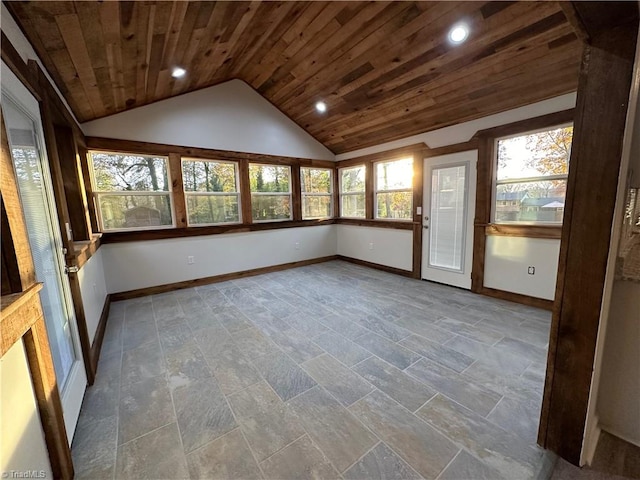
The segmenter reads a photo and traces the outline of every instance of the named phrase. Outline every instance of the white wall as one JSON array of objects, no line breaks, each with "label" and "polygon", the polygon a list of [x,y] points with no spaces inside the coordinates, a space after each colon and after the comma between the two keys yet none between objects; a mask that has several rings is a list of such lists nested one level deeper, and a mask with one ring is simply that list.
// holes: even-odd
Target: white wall
[{"label": "white wall", "polygon": [[94,339],[107,294],[107,290],[102,257],[103,252],[103,248],[99,248],[78,272],[78,277],[90,341],[92,343]]},{"label": "white wall", "polygon": [[[486,246],[484,286],[519,294],[550,300],[554,299],[557,274],[560,240],[499,236],[488,236]],[[529,275],[528,271],[529,266],[535,267],[535,275]]]},{"label": "white wall", "polygon": [[329,160],[335,160],[334,154],[312,137],[242,80],[232,80],[218,85],[164,100],[82,124],[81,127],[86,135],[202,148]]},{"label": "white wall", "polygon": [[337,253],[344,256],[405,270],[412,271],[412,256],[413,234],[412,230],[404,230],[346,225],[337,225]]},{"label": "white wall", "polygon": [[[108,293],[113,293],[189,280],[334,255],[336,254],[336,225],[324,225],[323,226],[290,228],[233,234],[121,243],[103,245],[100,249],[103,253],[103,262]],[[194,264],[187,265],[187,256],[194,256]]]},{"label": "white wall", "polygon": [[37,408],[22,339],[10,348],[0,360],[0,426],[0,473],[10,472],[43,471],[46,476],[37,478],[53,478],[51,470],[43,432]]}]

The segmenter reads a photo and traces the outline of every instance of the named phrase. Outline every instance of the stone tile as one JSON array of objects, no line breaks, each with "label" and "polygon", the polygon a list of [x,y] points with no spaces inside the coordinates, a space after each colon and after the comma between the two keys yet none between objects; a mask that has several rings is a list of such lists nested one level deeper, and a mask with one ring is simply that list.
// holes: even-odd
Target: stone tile
[{"label": "stone tile", "polygon": [[328,328],[322,324],[319,320],[316,320],[314,316],[307,315],[300,312],[296,312],[284,318],[285,322],[308,337],[311,338],[327,332]]},{"label": "stone tile", "polygon": [[261,375],[280,397],[284,402],[311,388],[316,385],[315,381],[297,365],[282,352],[278,352],[260,357],[254,361],[254,365]]},{"label": "stone tile", "polygon": [[533,362],[537,362],[542,363],[546,362],[547,356],[547,349],[532,345],[522,340],[506,337],[495,345],[496,349],[507,351],[520,358],[528,359]]},{"label": "stone tile", "polygon": [[353,405],[348,409],[369,428],[373,431],[406,462],[421,475],[426,478],[435,478],[455,456],[459,449],[453,443],[430,426],[380,392],[374,392]]},{"label": "stone tile", "polygon": [[233,306],[228,306],[214,309],[214,318],[218,321],[231,333],[239,331],[253,326],[248,318],[237,308]]},{"label": "stone tile", "polygon": [[356,339],[356,343],[381,358],[402,370],[406,368],[421,358],[419,355],[403,347],[373,333],[369,333]]},{"label": "stone tile", "polygon": [[224,396],[213,378],[195,379],[187,385],[176,388],[173,392],[173,399],[184,451],[188,453],[200,447],[237,427],[235,420]]},{"label": "stone tile", "polygon": [[176,423],[172,423],[118,447],[118,458],[115,478],[124,479],[158,479],[162,478],[181,479],[189,478],[185,457],[181,447],[178,430]]},{"label": "stone tile", "polygon": [[72,445],[72,458],[75,465],[82,465],[81,469],[87,472],[91,470],[96,470],[101,471],[108,470],[115,462],[115,450],[117,445],[118,417],[115,415],[95,421],[78,423]]},{"label": "stone tile", "polygon": [[486,480],[494,480],[507,479],[512,477],[504,477],[494,469],[488,466],[482,461],[479,460],[462,449],[455,458],[438,477],[438,480],[459,480],[463,479]]},{"label": "stone tile", "polygon": [[359,422],[336,400],[320,387],[316,387],[291,400],[289,403],[311,438],[337,469],[341,472],[349,467],[377,443],[378,439]]},{"label": "stone tile", "polygon": [[122,444],[167,424],[175,421],[174,410],[167,382],[164,376],[159,376],[121,387],[119,410],[119,422],[118,443]]},{"label": "stone tile", "polygon": [[470,356],[495,369],[498,371],[518,375],[523,373],[531,363],[528,359],[515,355],[511,352],[505,349],[500,349],[496,347],[475,341],[463,336],[457,336],[445,344],[447,347]]},{"label": "stone tile", "polygon": [[343,363],[350,367],[371,356],[370,352],[347,339],[333,332],[327,332],[313,339],[315,343]]},{"label": "stone tile", "polygon": [[483,320],[476,325],[479,327],[485,327],[487,331],[491,330],[502,333],[505,336],[521,340],[542,348],[546,348],[549,340],[549,329],[532,327],[525,324],[519,323],[515,320],[510,322],[505,322],[504,320],[493,318]]},{"label": "stone tile", "polygon": [[199,311],[191,315],[186,316],[188,325],[196,336],[200,330],[214,328],[223,328],[219,321],[216,318],[214,313],[212,309],[208,308],[208,309]]},{"label": "stone tile", "polygon": [[533,478],[541,453],[534,450],[529,443],[501,429],[472,411],[448,399],[442,395],[438,395],[417,412],[417,415],[444,433],[457,444],[466,449],[485,464],[509,478]]},{"label": "stone tile", "polygon": [[353,317],[355,322],[359,325],[388,339],[394,342],[401,340],[409,336],[412,333],[408,330],[395,324],[388,322],[376,315],[367,314],[369,315],[355,316]]},{"label": "stone tile", "polygon": [[464,322],[455,319],[444,317],[437,321],[436,325],[453,333],[464,336],[473,340],[491,345],[494,345],[504,337],[504,333],[496,331],[486,327],[480,323],[474,325],[470,325]]},{"label": "stone tile", "polygon": [[461,376],[455,372],[447,368],[425,359],[418,362],[406,370],[411,375],[464,406],[469,408],[483,416],[487,415],[495,406],[500,399],[501,395],[480,385],[469,378]]},{"label": "stone tile", "polygon": [[126,324],[137,324],[149,322],[156,322],[153,315],[152,302],[151,297],[143,297],[141,298],[133,299],[126,304],[125,311],[125,318]]},{"label": "stone tile", "polygon": [[322,349],[310,340],[305,335],[292,328],[281,332],[276,332],[271,336],[271,340],[276,344],[296,362],[301,363],[316,357],[324,353]]},{"label": "stone tile", "polygon": [[355,366],[353,370],[409,410],[413,412],[423,405],[426,401],[433,397],[437,392],[390,364],[376,357],[372,357]]},{"label": "stone tile", "polygon": [[522,375],[512,374],[505,372],[501,372],[492,367],[481,362],[476,362],[463,373],[460,378],[464,381],[472,382],[480,385],[498,394],[518,399],[542,398],[544,384],[540,380],[535,374],[529,374],[529,370],[525,371]]},{"label": "stone tile", "polygon": [[261,465],[266,477],[270,479],[292,480],[305,479],[322,480],[339,479],[340,475],[335,469],[326,459],[322,453],[312,442],[306,435],[264,461]]},{"label": "stone tile", "polygon": [[210,306],[215,314],[223,309],[232,305],[232,303],[226,295],[221,291],[216,288],[210,288],[208,289],[199,289],[198,293],[205,303]]},{"label": "stone tile", "polygon": [[171,293],[168,294],[156,295],[152,297],[152,302],[154,317],[156,321],[159,325],[165,325],[172,324],[176,318],[183,318],[184,313],[177,298]]},{"label": "stone tile", "polygon": [[240,306],[239,308],[249,317],[256,328],[266,335],[269,336],[275,333],[281,332],[291,328],[291,325],[281,318],[276,316],[261,305],[256,308],[249,308],[245,310]]},{"label": "stone tile", "polygon": [[193,333],[186,322],[163,329],[159,330],[159,337],[162,348],[165,355],[170,351],[180,349],[188,345],[195,345],[195,342]]},{"label": "stone tile", "polygon": [[541,398],[521,399],[515,399],[504,396],[491,413],[486,418],[490,421],[501,427],[506,431],[511,432],[532,444],[535,444],[537,440],[537,435],[540,418],[541,404]]},{"label": "stone tile", "polygon": [[368,333],[367,329],[352,321],[352,317],[346,315],[330,314],[331,315],[324,316],[318,319],[319,322],[348,339],[352,340],[361,335]]},{"label": "stone tile", "polygon": [[98,364],[96,374],[96,382],[117,379],[119,384],[120,380],[122,367],[122,351],[109,354],[101,354]]},{"label": "stone tile", "polygon": [[343,477],[348,480],[420,480],[423,478],[388,447],[384,443],[380,443],[344,473]]},{"label": "stone tile", "polygon": [[165,359],[167,367],[169,385],[171,389],[186,385],[194,380],[212,377],[213,374],[198,346],[194,343],[193,345],[188,345],[178,350],[171,351],[165,355]]},{"label": "stone tile", "polygon": [[262,461],[304,434],[305,432],[302,426],[288,406],[280,399],[266,383],[262,381],[251,386],[228,397],[229,402],[247,440],[258,460]]},{"label": "stone tile", "polygon": [[122,369],[122,385],[138,382],[142,380],[152,378],[162,374],[166,371],[159,342],[156,340],[155,342],[146,344],[140,347],[127,351],[123,352]]},{"label": "stone tile", "polygon": [[[429,317],[402,317],[394,320],[394,323],[414,333],[430,340],[436,343],[443,343],[453,337],[452,333],[435,325]],[[438,318],[442,318],[439,315]]]},{"label": "stone tile", "polygon": [[188,470],[192,479],[226,480],[235,479],[250,480],[262,478],[260,471],[239,429],[237,429],[187,455]]},{"label": "stone tile", "polygon": [[156,342],[158,339],[156,325],[153,320],[139,322],[135,320],[131,321],[127,320],[124,325],[123,340],[123,350],[130,350],[152,342]]},{"label": "stone tile", "polygon": [[120,386],[120,382],[118,377],[99,376],[95,381],[93,385],[86,388],[78,422],[80,424],[86,424],[98,420],[117,415],[118,409]]},{"label": "stone tile", "polygon": [[114,480],[116,461],[116,449],[115,448],[101,456],[86,464],[74,459],[74,480]]},{"label": "stone tile", "polygon": [[373,386],[328,354],[326,354],[305,362],[302,366],[316,382],[327,390],[344,406],[348,406],[368,394],[373,390]]},{"label": "stone tile", "polygon": [[279,350],[272,340],[258,329],[251,327],[231,334],[233,339],[245,356],[251,359],[255,359],[262,356],[278,352]]},{"label": "stone tile", "polygon": [[417,335],[413,335],[403,340],[399,344],[427,358],[443,365],[457,372],[462,372],[475,361],[473,358],[453,349],[431,341]]}]

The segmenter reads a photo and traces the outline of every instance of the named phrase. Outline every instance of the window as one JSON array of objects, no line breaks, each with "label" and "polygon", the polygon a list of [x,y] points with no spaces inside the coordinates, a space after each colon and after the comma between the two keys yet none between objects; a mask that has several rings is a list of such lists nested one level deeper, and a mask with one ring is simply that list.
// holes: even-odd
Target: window
[{"label": "window", "polygon": [[229,223],[240,223],[241,219],[239,204],[238,171],[238,164],[234,162],[215,160],[193,159],[182,159],[182,170],[188,225],[211,225]]},{"label": "window", "polygon": [[283,166],[256,164],[249,164],[249,174],[252,208],[252,215],[253,221],[258,222],[286,220],[291,219],[291,170],[289,166]]},{"label": "window", "polygon": [[538,223],[561,224],[563,217],[573,126],[569,125],[532,133],[499,139],[496,141],[497,161],[497,173],[493,213],[494,221],[498,223]]},{"label": "window", "polygon": [[410,157],[402,159],[375,163],[375,218],[381,219],[404,220],[412,220],[413,202],[413,158]]},{"label": "window", "polygon": [[93,151],[89,154],[92,167],[94,192],[101,231],[169,228],[174,226],[168,163],[167,157]]},{"label": "window", "polygon": [[340,213],[341,217],[360,218],[365,218],[365,179],[366,167],[363,165],[354,167],[344,168],[339,170],[340,178]]},{"label": "window", "polygon": [[330,169],[309,168],[303,167],[300,170],[301,175],[302,219],[315,219],[332,217],[332,177]]}]

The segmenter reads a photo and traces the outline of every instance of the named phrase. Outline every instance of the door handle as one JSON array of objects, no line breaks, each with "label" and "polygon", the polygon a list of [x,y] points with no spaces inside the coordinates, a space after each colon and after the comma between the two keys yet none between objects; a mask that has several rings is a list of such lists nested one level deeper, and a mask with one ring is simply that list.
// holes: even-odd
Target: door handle
[{"label": "door handle", "polygon": [[72,273],[74,274],[78,273],[79,269],[78,266],[65,266],[64,269],[64,273],[68,275]]}]

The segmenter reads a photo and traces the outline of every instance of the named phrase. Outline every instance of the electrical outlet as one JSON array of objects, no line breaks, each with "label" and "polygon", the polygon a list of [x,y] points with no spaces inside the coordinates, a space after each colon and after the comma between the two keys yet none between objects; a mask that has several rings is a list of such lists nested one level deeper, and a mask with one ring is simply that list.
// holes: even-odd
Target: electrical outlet
[{"label": "electrical outlet", "polygon": [[193,265],[194,263],[194,256],[188,256],[187,259],[187,264],[189,265]]},{"label": "electrical outlet", "polygon": [[300,242],[295,242],[295,250],[299,250],[300,248]]},{"label": "electrical outlet", "polygon": [[374,248],[374,244],[375,243],[371,242],[369,244],[369,250],[373,250]]},{"label": "electrical outlet", "polygon": [[535,267],[533,266],[529,266],[528,269],[528,274],[530,275],[534,275],[535,273]]}]

